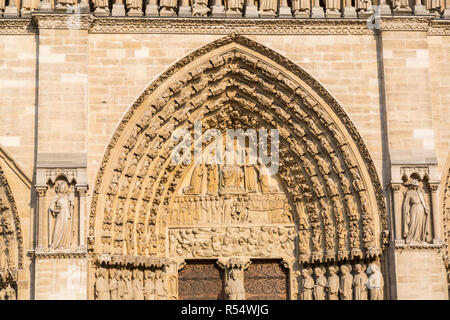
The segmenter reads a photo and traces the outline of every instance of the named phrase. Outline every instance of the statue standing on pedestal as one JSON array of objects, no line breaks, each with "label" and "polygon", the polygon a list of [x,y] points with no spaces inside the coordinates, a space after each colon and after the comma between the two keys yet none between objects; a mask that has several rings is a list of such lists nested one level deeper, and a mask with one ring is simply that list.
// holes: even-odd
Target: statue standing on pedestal
[{"label": "statue standing on pedestal", "polygon": [[69,196],[68,191],[68,187],[67,183],[63,181],[59,181],[56,185],[55,189],[56,193],[55,197],[48,210],[49,214],[55,218],[51,241],[51,246],[53,249],[66,248],[70,245],[71,239],[71,234],[73,206],[73,200]]},{"label": "statue standing on pedestal", "polygon": [[230,271],[229,278],[226,285],[225,290],[226,295],[228,300],[241,300],[245,299],[245,290],[242,279],[241,278],[241,271],[235,268]]},{"label": "statue standing on pedestal", "polygon": [[354,290],[355,300],[366,300],[368,299],[368,295],[367,288],[368,280],[367,276],[364,272],[364,267],[360,264],[356,264],[355,267],[356,274],[354,275],[353,282],[353,286]]},{"label": "statue standing on pedestal", "polygon": [[384,283],[383,277],[380,270],[380,269],[377,264],[373,263],[371,263],[368,268],[366,273],[370,275],[368,279],[368,287],[370,294],[370,300],[383,300],[384,292],[383,293]]},{"label": "statue standing on pedestal", "polygon": [[420,191],[418,180],[414,179],[410,184],[405,196],[403,203],[403,235],[407,241],[420,242],[429,242],[429,237],[427,225],[428,225],[429,209],[426,204],[424,195],[421,189]]},{"label": "statue standing on pedestal", "polygon": [[276,15],[277,9],[277,0],[261,0],[259,9],[260,11],[260,15]]}]

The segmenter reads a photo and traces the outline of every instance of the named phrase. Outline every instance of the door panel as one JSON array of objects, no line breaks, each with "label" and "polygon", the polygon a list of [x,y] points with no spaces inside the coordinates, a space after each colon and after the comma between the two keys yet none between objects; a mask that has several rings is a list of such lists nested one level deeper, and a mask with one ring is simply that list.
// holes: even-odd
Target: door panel
[{"label": "door panel", "polygon": [[187,260],[187,265],[179,271],[179,288],[178,288],[180,300],[217,300],[224,299],[223,294],[224,290],[223,289],[224,285],[223,273],[217,265],[215,260],[202,260],[198,261],[190,260],[192,261]]},{"label": "door panel", "polygon": [[249,300],[284,300],[288,299],[288,277],[287,270],[282,267],[279,260],[252,260],[252,262],[244,274],[245,278],[244,285],[245,283],[246,299]]}]

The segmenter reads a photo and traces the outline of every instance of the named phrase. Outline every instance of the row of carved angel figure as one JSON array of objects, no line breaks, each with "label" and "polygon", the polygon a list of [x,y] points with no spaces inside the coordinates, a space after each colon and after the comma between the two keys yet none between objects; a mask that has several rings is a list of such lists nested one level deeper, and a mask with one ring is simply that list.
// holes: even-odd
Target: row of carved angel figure
[{"label": "row of carved angel figure", "polygon": [[300,299],[305,300],[369,300],[383,300],[384,294],[384,279],[377,262],[370,262],[367,267],[364,263],[358,263],[353,266],[349,264],[342,264],[340,267],[336,265],[325,266],[307,267],[303,268],[301,272],[297,272],[301,277],[301,282]]},{"label": "row of carved angel figure", "polygon": [[135,268],[131,269],[123,267],[124,268],[116,267],[99,267],[96,271],[96,278],[94,286],[94,294],[96,300],[163,300],[167,299],[166,276],[162,269],[155,268],[147,269]]},{"label": "row of carved angel figure", "polygon": [[[86,13],[90,11],[90,1],[95,9],[94,14],[101,16],[144,16],[184,16],[205,17],[209,16],[218,17],[280,17],[284,18],[295,17],[308,17],[319,18],[328,17],[332,18],[345,17],[354,18],[358,17],[364,18],[373,14],[378,1],[368,0],[359,0],[353,1],[327,0],[323,1],[317,0],[226,0],[181,0],[179,4],[177,0],[114,0],[111,7],[109,0],[41,0],[25,0],[21,1],[13,0],[0,0],[0,16],[9,17],[20,16],[27,17],[34,11],[79,12]],[[438,15],[445,12],[445,17],[450,7],[450,0],[415,0],[415,6],[411,8],[408,0],[380,0],[380,4],[385,6],[386,10],[406,14],[417,14],[421,15],[430,13]]]}]

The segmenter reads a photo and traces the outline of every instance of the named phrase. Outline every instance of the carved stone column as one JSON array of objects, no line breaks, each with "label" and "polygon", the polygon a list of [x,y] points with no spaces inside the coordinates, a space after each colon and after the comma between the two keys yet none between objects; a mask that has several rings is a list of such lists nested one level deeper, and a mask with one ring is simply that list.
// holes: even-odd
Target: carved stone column
[{"label": "carved stone column", "polygon": [[123,0],[115,0],[113,5],[112,12],[112,16],[125,16],[125,8]]},{"label": "carved stone column", "polygon": [[391,189],[393,193],[393,207],[394,215],[393,213],[394,223],[394,229],[395,243],[398,244],[402,244],[404,243],[402,235],[402,207],[401,209],[402,200],[401,183],[392,183],[391,185]]},{"label": "carved stone column", "polygon": [[47,189],[47,186],[36,186],[36,190],[38,197],[38,205],[37,216],[35,220],[36,222],[36,250],[41,251],[47,244],[48,239],[44,236],[47,234],[47,230],[45,214],[45,197]]},{"label": "carved stone column", "polygon": [[258,17],[259,15],[258,9],[256,5],[255,4],[255,0],[248,0],[246,5],[245,8],[245,17]]},{"label": "carved stone column", "polygon": [[292,14],[291,9],[288,5],[287,0],[281,0],[280,3],[280,5],[278,17],[281,18],[288,18],[292,17]]},{"label": "carved stone column", "polygon": [[323,18],[325,17],[325,13],[323,8],[320,5],[320,1],[318,0],[313,0],[313,2],[311,14],[311,18]]},{"label": "carved stone column", "polygon": [[441,228],[442,222],[441,213],[439,209],[438,202],[438,191],[439,185],[438,183],[436,184],[430,184],[431,194],[431,209],[433,232],[433,244],[438,244],[438,245],[442,243],[442,235]]},{"label": "carved stone column", "polygon": [[178,272],[185,267],[186,263],[185,264],[185,260],[171,260],[173,261],[168,261],[168,263],[166,267],[167,283],[167,296],[168,300],[177,300],[179,299],[178,292]]},{"label": "carved stone column", "polygon": [[357,18],[356,8],[353,6],[352,5],[352,1],[350,0],[344,0],[344,6],[342,10],[344,19],[345,18]]},{"label": "carved stone column", "polygon": [[288,278],[289,288],[288,286],[289,294],[289,299],[292,300],[298,300],[298,293],[299,295],[298,288],[297,274],[299,271],[299,266],[298,262],[294,259],[283,259],[282,262],[283,265],[288,271],[289,280]]},{"label": "carved stone column", "polygon": [[181,3],[179,7],[178,16],[183,17],[189,17],[192,15],[192,11],[191,7],[189,3],[189,0],[181,0]]},{"label": "carved stone column", "polygon": [[157,0],[150,0],[146,2],[146,5],[145,16],[158,16],[159,14],[158,9],[159,9]]},{"label": "carved stone column", "polygon": [[223,0],[215,0],[214,4],[212,8],[212,13],[211,13],[213,17],[225,17],[225,9],[223,4]]},{"label": "carved stone column", "polygon": [[79,250],[86,250],[87,246],[86,245],[86,236],[87,238],[86,229],[86,225],[87,221],[86,216],[86,200],[87,186],[83,185],[78,187],[78,184],[76,188],[78,193],[79,199],[79,235],[78,244]]}]

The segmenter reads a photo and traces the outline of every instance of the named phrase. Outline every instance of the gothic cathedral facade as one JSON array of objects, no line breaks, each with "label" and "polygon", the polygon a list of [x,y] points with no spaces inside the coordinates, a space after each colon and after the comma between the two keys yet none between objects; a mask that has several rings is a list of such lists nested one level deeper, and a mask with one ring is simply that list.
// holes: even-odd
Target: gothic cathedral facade
[{"label": "gothic cathedral facade", "polygon": [[[354,1],[282,0],[178,0],[0,0],[0,300],[57,299],[148,300],[205,299],[334,300],[449,299],[450,153],[450,0],[358,0]],[[252,159],[252,134],[270,150],[271,162]],[[230,146],[242,161],[230,163],[219,149]],[[247,133],[243,140],[228,137],[230,131]],[[176,133],[184,133],[184,145],[177,144]]]}]

